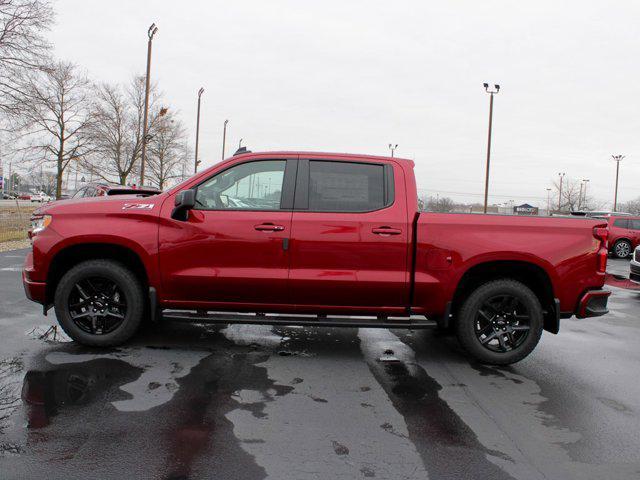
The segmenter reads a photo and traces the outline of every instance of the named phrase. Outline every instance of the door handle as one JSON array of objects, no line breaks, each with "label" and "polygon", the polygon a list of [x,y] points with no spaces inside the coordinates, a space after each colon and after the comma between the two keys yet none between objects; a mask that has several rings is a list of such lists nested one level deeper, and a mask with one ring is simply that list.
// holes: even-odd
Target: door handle
[{"label": "door handle", "polygon": [[260,231],[273,232],[282,231],[286,228],[284,226],[271,224],[272,223],[265,223],[263,224],[255,225],[254,228],[255,230]]},{"label": "door handle", "polygon": [[394,235],[398,235],[402,233],[402,230],[393,228],[386,226],[382,226],[382,227],[373,228],[372,233],[379,235],[385,235],[383,236]]}]

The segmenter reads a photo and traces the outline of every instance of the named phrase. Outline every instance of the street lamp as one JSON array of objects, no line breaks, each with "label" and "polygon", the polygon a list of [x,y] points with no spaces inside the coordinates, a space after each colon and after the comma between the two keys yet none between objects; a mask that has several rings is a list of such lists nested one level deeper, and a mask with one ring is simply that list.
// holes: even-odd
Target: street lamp
[{"label": "street lamp", "polygon": [[566,174],[567,173],[558,173],[558,174],[560,178],[559,189],[558,206],[558,210],[560,213],[561,209],[562,189],[563,185],[563,179]]},{"label": "street lamp", "polygon": [[547,214],[550,215],[551,215],[550,204],[550,200],[551,188],[547,188]]},{"label": "street lamp", "polygon": [[392,159],[394,157],[394,153],[396,149],[398,146],[398,144],[394,144],[396,145],[390,143],[389,146],[389,148],[391,152],[391,155]]},{"label": "street lamp", "polygon": [[198,159],[199,137],[200,112],[201,106],[201,97],[204,91],[204,88],[200,88],[198,91],[197,116],[196,134],[195,151],[194,173],[197,173],[198,166],[200,162]]},{"label": "street lamp", "polygon": [[584,185],[583,196],[583,201],[581,204],[581,206],[583,202],[586,206],[587,192],[587,185],[590,180],[588,179],[583,179],[582,181]]},{"label": "street lamp", "polygon": [[613,209],[614,213],[617,209],[618,187],[619,175],[619,165],[621,160],[625,158],[625,156],[623,155],[612,155],[613,160],[616,162],[616,174],[615,191]]},{"label": "street lamp", "polygon": [[483,84],[486,92],[490,94],[489,122],[488,131],[487,157],[486,162],[485,190],[484,203],[484,213],[487,214],[488,204],[489,174],[490,172],[490,154],[491,148],[492,126],[493,102],[494,95],[498,93],[501,87],[497,84],[494,84],[494,88],[492,90],[487,82]]},{"label": "street lamp", "polygon": [[152,48],[152,40],[158,29],[153,22],[148,30],[148,46],[147,59],[146,74],[145,95],[145,99],[143,121],[143,130],[142,143],[141,160],[140,181],[140,185],[144,187],[145,171],[146,147],[147,142],[148,116],[149,101],[150,79],[151,58]]},{"label": "street lamp", "polygon": [[225,156],[226,141],[226,137],[227,125],[229,121],[227,118],[224,122],[223,131],[222,153],[222,160],[224,160]]}]

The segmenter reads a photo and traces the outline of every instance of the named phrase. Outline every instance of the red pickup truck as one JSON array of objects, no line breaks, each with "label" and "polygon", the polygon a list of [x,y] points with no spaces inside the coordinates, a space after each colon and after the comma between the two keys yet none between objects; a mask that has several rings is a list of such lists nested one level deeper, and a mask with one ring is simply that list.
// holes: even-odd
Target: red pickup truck
[{"label": "red pickup truck", "polygon": [[543,329],[557,334],[561,318],[598,316],[607,313],[608,291],[603,290],[607,257],[607,228],[603,220],[462,214],[419,213],[412,160],[361,155],[290,152],[247,153],[232,157],[169,190],[153,197],[117,196],[65,201],[44,206],[35,213],[32,233],[33,249],[27,256],[22,278],[28,298],[44,305],[44,313],[53,306],[62,328],[76,341],[91,346],[113,346],[127,341],[144,321],[163,318],[252,323],[417,328],[433,325],[454,330],[467,353],[483,362],[508,365],[527,356],[537,344]]}]

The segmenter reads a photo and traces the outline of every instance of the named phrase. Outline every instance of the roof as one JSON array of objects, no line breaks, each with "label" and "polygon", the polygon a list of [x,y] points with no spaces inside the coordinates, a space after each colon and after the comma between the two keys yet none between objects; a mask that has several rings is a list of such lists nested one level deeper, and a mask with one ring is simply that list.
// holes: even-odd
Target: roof
[{"label": "roof", "polygon": [[230,157],[224,160],[242,158],[246,157],[248,158],[256,156],[281,156],[292,157],[296,156],[307,157],[324,157],[328,159],[360,159],[364,158],[374,160],[395,161],[399,163],[409,163],[412,167],[414,164],[414,160],[397,157],[382,156],[367,154],[341,153],[333,152],[294,151],[261,151],[259,152],[249,152]]}]

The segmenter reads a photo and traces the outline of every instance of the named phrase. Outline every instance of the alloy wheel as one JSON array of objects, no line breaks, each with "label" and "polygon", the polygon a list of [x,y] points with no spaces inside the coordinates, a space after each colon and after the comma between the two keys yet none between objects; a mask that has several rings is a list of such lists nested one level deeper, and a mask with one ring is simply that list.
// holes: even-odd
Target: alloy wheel
[{"label": "alloy wheel", "polygon": [[103,335],[113,332],[124,322],[127,310],[126,298],[116,283],[109,279],[101,277],[83,278],[75,284],[68,299],[68,308],[72,321],[84,332],[95,335]]},{"label": "alloy wheel", "polygon": [[530,330],[530,313],[522,302],[516,296],[504,294],[491,297],[482,303],[476,314],[474,325],[475,336],[483,347],[494,352],[507,352],[518,348],[526,339]]}]

